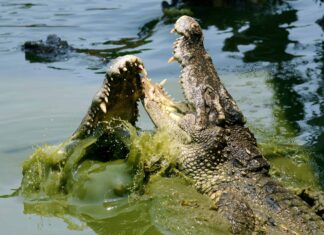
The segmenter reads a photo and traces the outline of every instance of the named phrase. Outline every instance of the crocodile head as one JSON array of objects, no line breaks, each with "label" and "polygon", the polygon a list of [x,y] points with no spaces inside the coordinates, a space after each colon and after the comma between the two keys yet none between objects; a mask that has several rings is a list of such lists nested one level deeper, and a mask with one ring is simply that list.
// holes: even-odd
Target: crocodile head
[{"label": "crocodile head", "polygon": [[182,16],[177,21],[173,30],[180,35],[174,44],[173,57],[170,58],[179,62],[182,68],[180,82],[186,99],[184,103],[175,102],[164,90],[162,84],[153,84],[149,79],[142,79],[144,95],[143,104],[151,119],[158,129],[165,129],[179,146],[181,154],[177,160],[179,167],[197,183],[197,189],[208,194],[204,187],[208,184],[207,175],[214,177],[225,172],[225,167],[238,174],[242,172],[268,172],[269,166],[256,146],[256,141],[252,133],[244,125],[244,118],[234,100],[225,88],[217,74],[210,57],[204,48],[202,31],[199,25],[192,17]]},{"label": "crocodile head", "polygon": [[129,133],[126,127],[122,124],[126,121],[134,125],[137,119],[138,111],[137,102],[142,95],[141,74],[147,75],[142,60],[132,54],[116,58],[108,67],[104,81],[101,87],[94,97],[89,108],[80,125],[69,139],[62,145],[61,152],[69,155],[75,151],[77,145],[84,140],[89,142],[90,138],[94,137],[94,142],[87,147],[85,153],[81,155],[83,159],[95,159],[103,161],[124,158],[128,152],[128,148],[126,142]]},{"label": "crocodile head", "polygon": [[210,125],[239,124],[244,123],[244,118],[235,101],[227,91],[220,80],[212,62],[211,58],[204,48],[203,39],[203,32],[197,21],[188,16],[181,16],[176,22],[172,32],[175,32],[180,35],[173,45],[173,56],[169,59],[169,63],[175,61],[179,62],[182,68],[180,77],[180,81],[187,101],[195,107],[196,113],[196,127],[205,128]]},{"label": "crocodile head", "polygon": [[138,114],[137,101],[142,95],[140,78],[142,73],[146,74],[142,60],[135,56],[131,55],[128,55],[119,57],[110,64],[106,73],[106,77],[100,89],[96,94],[93,99],[89,109],[78,128],[73,135],[72,139],[80,139],[92,135],[98,125],[98,124],[111,122],[117,119],[124,120],[134,124],[137,119]]}]

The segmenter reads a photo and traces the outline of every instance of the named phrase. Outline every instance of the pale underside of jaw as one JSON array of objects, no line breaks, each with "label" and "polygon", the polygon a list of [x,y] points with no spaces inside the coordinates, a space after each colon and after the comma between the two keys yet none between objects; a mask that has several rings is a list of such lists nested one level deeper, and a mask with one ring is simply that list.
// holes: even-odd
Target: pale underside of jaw
[{"label": "pale underside of jaw", "polygon": [[180,122],[183,118],[188,110],[184,109],[185,104],[182,104],[182,105],[178,102],[174,101],[174,100],[165,90],[163,86],[164,86],[167,81],[166,79],[165,79],[158,84],[153,84],[148,79],[149,87],[145,98],[151,100],[149,101],[154,102],[159,105],[161,112],[165,113],[173,120],[177,122]]}]

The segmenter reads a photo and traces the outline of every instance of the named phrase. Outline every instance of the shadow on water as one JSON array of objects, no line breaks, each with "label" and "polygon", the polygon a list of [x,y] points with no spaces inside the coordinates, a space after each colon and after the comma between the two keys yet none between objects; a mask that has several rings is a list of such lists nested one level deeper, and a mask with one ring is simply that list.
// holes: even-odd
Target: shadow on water
[{"label": "shadow on water", "polygon": [[[274,103],[273,114],[276,119],[276,135],[284,135],[290,138],[302,137],[306,131],[310,135],[302,140],[314,148],[313,155],[313,166],[323,187],[324,181],[324,162],[323,158],[324,128],[323,84],[324,72],[323,40],[316,44],[316,57],[311,61],[303,58],[305,51],[296,49],[288,52],[288,47],[296,48],[306,46],[297,40],[291,40],[289,37],[298,19],[298,12],[289,1],[271,1],[260,3],[253,3],[246,1],[223,1],[219,0],[209,1],[181,1],[173,0],[170,4],[164,1],[162,5],[167,20],[163,21],[167,24],[172,23],[178,18],[173,15],[167,17],[168,10],[173,9],[184,9],[192,14],[198,20],[204,29],[214,26],[221,31],[230,31],[231,35],[224,40],[222,50],[226,52],[235,52],[240,53],[240,46],[250,45],[242,51],[242,61],[250,64],[254,63],[267,62],[271,68],[271,77],[268,81],[274,92]],[[288,127],[290,133],[282,133],[282,126]],[[316,22],[323,28],[324,18]],[[309,92],[300,92],[299,87],[303,87]],[[318,0],[309,4],[321,4]],[[317,112],[312,111],[316,105]]]},{"label": "shadow on water", "polygon": [[140,47],[151,42],[150,38],[153,34],[153,30],[160,20],[155,19],[148,22],[141,27],[140,28],[137,37],[123,38],[116,40],[110,40],[100,43],[95,43],[96,46],[101,45],[109,48],[101,49],[83,49],[79,48],[75,50],[80,53],[85,53],[85,54],[102,58],[106,61],[109,61],[119,56],[130,54],[137,54],[149,49],[140,49]]}]

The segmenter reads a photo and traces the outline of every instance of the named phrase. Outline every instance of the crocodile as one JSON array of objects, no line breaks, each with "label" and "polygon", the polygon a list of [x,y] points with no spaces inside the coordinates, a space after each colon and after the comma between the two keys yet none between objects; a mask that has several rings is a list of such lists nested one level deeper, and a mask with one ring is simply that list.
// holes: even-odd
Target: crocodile
[{"label": "crocodile", "polygon": [[143,78],[142,83],[144,95],[142,102],[152,121],[158,129],[165,130],[178,153],[176,157],[176,168],[182,175],[190,180],[197,191],[208,196],[213,201],[216,210],[229,221],[232,234],[323,234],[324,228],[324,221],[310,207],[306,202],[272,178],[269,174],[269,164],[263,156],[258,147],[254,135],[245,124],[245,119],[237,104],[222,83],[213,65],[212,59],[205,50],[203,40],[203,33],[197,21],[188,16],[182,16],[176,22],[172,31],[180,35],[173,45],[173,55],[168,62],[177,61],[182,66],[180,81],[185,97],[185,102],[176,102],[166,92],[163,87],[163,83],[155,84],[148,79]]}]

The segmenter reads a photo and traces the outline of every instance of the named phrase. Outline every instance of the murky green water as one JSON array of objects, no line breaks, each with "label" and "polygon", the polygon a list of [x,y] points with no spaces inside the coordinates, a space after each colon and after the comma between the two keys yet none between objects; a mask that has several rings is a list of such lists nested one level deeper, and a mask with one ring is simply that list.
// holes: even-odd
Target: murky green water
[{"label": "murky green water", "polygon": [[[147,0],[135,1],[76,1],[70,2],[59,0],[46,2],[42,1],[0,1],[0,160],[0,195],[8,194],[20,186],[22,163],[39,145],[61,143],[75,130],[88,107],[92,97],[101,84],[106,63],[117,56],[132,53],[142,57],[151,78],[156,82],[168,77],[167,89],[176,97],[182,97],[177,80],[180,66],[167,64],[175,36],[169,34],[174,19],[164,15],[160,1]],[[199,20],[204,29],[206,46],[227,88],[237,100],[251,127],[274,165],[273,173],[287,184],[317,187],[324,182],[324,136],[323,99],[324,61],[324,30],[315,22],[323,16],[324,4],[319,1],[307,1],[297,0],[273,3],[263,7],[238,6],[204,7],[185,5],[180,12],[190,13]],[[191,222],[186,215],[194,215],[203,218],[202,211],[210,205],[204,205],[201,210],[194,210],[196,202],[205,201],[200,195],[195,195],[185,184],[174,178],[174,182],[163,182],[152,188],[147,198],[134,198],[130,200],[124,197],[100,203],[102,192],[94,187],[91,192],[98,190],[98,194],[91,195],[86,186],[82,194],[91,201],[58,198],[54,200],[25,200],[21,197],[0,198],[0,223],[3,234],[156,234],[189,233],[201,234],[218,229]],[[24,41],[42,39],[54,32],[80,50],[80,54],[61,62],[39,63],[28,60],[20,48]],[[146,130],[154,128],[142,111],[138,126]],[[92,180],[98,184],[108,185],[93,174]],[[173,16],[178,12],[171,8],[163,11]],[[98,174],[107,175],[106,168],[97,168]],[[115,169],[124,168],[116,163]],[[175,203],[169,199],[175,196]],[[167,192],[160,196],[159,191]],[[180,206],[184,197],[186,202]],[[294,147],[295,143],[303,147]],[[193,230],[186,230],[191,225]],[[85,173],[88,168],[84,166]]]}]

